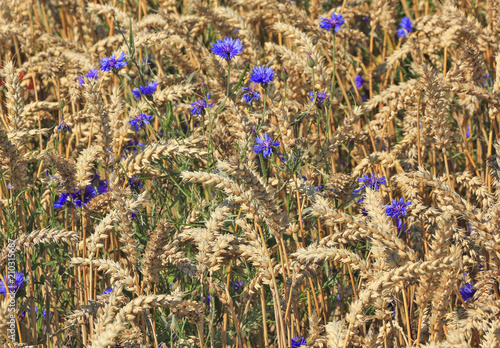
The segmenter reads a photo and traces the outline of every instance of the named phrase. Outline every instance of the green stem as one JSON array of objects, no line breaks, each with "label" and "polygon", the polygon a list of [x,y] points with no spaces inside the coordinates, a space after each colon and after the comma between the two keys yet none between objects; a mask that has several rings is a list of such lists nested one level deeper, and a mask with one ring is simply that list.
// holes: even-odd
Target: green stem
[{"label": "green stem", "polygon": [[283,103],[283,107],[285,107],[286,101],[287,85],[287,80],[285,80],[284,83],[284,96]]},{"label": "green stem", "polygon": [[266,113],[266,109],[267,93],[267,85],[264,89],[264,93],[263,110],[263,116],[262,123],[263,123]]},{"label": "green stem", "polygon": [[333,101],[334,91],[335,81],[336,75],[335,77],[336,66],[335,62],[336,50],[336,37],[334,32],[333,34],[333,38],[332,59],[332,63],[333,67],[332,74],[331,82],[330,101],[330,113],[331,113],[330,117],[327,117],[327,121],[328,135],[325,139],[329,140],[329,135],[331,127],[331,122],[333,119]]},{"label": "green stem", "polygon": [[228,61],[228,77],[227,88],[227,92],[224,100],[222,104],[220,105],[216,111],[216,115],[222,110],[229,96],[230,92],[230,61]]},{"label": "green stem", "polygon": [[316,99],[315,88],[315,72],[314,67],[310,68],[312,69],[312,82],[313,96],[314,100]]},{"label": "green stem", "polygon": [[227,85],[227,93],[226,98],[228,98],[230,93],[230,69],[231,71],[230,66],[230,62],[228,59],[228,75],[227,80],[228,78]]},{"label": "green stem", "polygon": [[331,96],[333,97],[334,86],[335,82],[335,73],[336,67],[335,62],[336,44],[336,37],[334,33],[333,35],[333,42],[332,57],[332,61],[333,67],[331,83]]}]

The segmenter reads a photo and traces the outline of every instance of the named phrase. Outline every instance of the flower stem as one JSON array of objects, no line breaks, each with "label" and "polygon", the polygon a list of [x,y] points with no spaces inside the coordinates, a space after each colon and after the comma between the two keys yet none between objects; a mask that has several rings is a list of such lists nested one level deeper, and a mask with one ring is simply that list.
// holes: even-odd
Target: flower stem
[{"label": "flower stem", "polygon": [[333,42],[332,57],[332,61],[333,67],[331,83],[331,96],[333,99],[333,94],[335,82],[335,73],[336,67],[335,62],[336,44],[336,37],[334,33],[333,35]]},{"label": "flower stem", "polygon": [[287,85],[287,80],[285,80],[284,83],[284,94],[283,103],[283,107],[285,107],[286,101]]},{"label": "flower stem", "polygon": [[227,85],[227,93],[226,98],[228,98],[230,93],[230,70],[231,72],[230,66],[230,62],[228,59],[228,75],[227,80],[228,78]]}]

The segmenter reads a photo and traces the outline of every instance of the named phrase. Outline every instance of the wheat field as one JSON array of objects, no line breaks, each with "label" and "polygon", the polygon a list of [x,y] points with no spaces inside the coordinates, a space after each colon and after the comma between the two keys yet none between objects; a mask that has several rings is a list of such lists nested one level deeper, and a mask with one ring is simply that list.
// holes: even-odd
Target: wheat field
[{"label": "wheat field", "polygon": [[496,0],[75,0],[0,0],[0,224],[3,247],[0,253],[0,345],[7,347],[297,348],[302,347],[500,347],[500,1]]}]

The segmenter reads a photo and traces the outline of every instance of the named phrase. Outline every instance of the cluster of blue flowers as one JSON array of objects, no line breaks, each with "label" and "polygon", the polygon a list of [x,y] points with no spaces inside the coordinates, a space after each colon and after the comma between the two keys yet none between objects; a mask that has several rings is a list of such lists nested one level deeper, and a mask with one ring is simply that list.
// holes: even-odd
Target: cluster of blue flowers
[{"label": "cluster of blue flowers", "polygon": [[310,102],[316,101],[316,106],[319,108],[321,108],[324,104],[327,99],[329,99],[329,97],[324,92],[320,92],[312,93],[314,92],[309,92],[310,98]]},{"label": "cluster of blue flowers", "polygon": [[474,295],[477,290],[473,288],[473,283],[469,282],[467,283],[465,283],[464,286],[461,287],[459,291],[462,298],[465,302],[469,301]]},{"label": "cluster of blue flowers", "polygon": [[101,67],[99,68],[103,71],[117,71],[126,66],[128,64],[125,60],[125,54],[123,51],[120,56],[116,59],[114,54],[110,57],[103,57],[100,62]]},{"label": "cluster of blue flowers", "polygon": [[136,132],[139,132],[141,127],[144,125],[148,125],[150,120],[154,117],[151,115],[146,115],[142,113],[141,113],[134,118],[128,121],[128,122],[131,126],[133,129],[135,126]]},{"label": "cluster of blue flowers", "polygon": [[291,339],[291,348],[298,348],[302,346],[306,346],[307,344],[307,343],[306,339],[302,336],[298,336]]},{"label": "cluster of blue flowers", "polygon": [[412,33],[413,25],[411,21],[410,18],[409,18],[405,16],[401,21],[400,24],[401,28],[397,30],[397,36],[401,38],[404,37],[406,37],[411,31]]},{"label": "cluster of blue flowers", "polygon": [[98,183],[97,191],[92,182],[86,186],[84,190],[79,190],[74,193],[61,193],[58,198],[54,203],[54,207],[57,209],[63,208],[67,203],[70,196],[74,205],[80,208],[87,205],[92,199],[98,195],[108,192],[108,180],[99,180],[100,176],[98,174],[94,174],[93,182],[97,181]]},{"label": "cluster of blue flowers", "polygon": [[82,76],[78,77],[78,79],[80,87],[84,85],[85,84],[85,80],[84,77],[90,80],[91,79],[97,80],[98,78],[98,70],[96,69],[92,69],[84,76]]},{"label": "cluster of blue flowers", "polygon": [[370,176],[365,175],[364,173],[363,177],[359,178],[358,181],[363,184],[361,187],[353,191],[353,194],[357,194],[363,190],[367,188],[369,188],[373,190],[378,190],[381,185],[387,185],[385,177],[377,178],[373,172]]},{"label": "cluster of blue flowers", "polygon": [[250,104],[253,100],[257,100],[260,99],[260,93],[255,90],[255,84],[253,84],[243,88],[242,89],[245,93],[244,92],[243,97],[246,103]]},{"label": "cluster of blue flowers", "polygon": [[128,183],[127,186],[131,188],[133,190],[137,192],[144,187],[144,185],[140,183],[139,184],[138,178],[135,174],[134,176],[128,179]]},{"label": "cluster of blue flowers", "polygon": [[10,290],[15,293],[16,293],[24,288],[26,283],[27,279],[24,274],[24,271],[19,271],[21,272],[16,272],[14,276],[14,282],[13,284],[9,284],[9,279],[8,281],[7,276],[4,276],[4,280],[0,280],[0,292],[3,296],[7,296],[7,292],[8,293],[12,292]]},{"label": "cluster of blue flowers", "polygon": [[[105,72],[112,71],[117,71],[126,66],[127,62],[125,61],[126,57],[124,51],[117,59],[114,54],[109,58],[105,56],[101,58],[100,65],[100,70]],[[83,86],[85,83],[85,78],[88,80],[97,80],[99,72],[98,69],[91,69],[88,73],[83,76],[78,76],[79,87]]]},{"label": "cluster of blue flowers", "polygon": [[355,78],[355,85],[357,89],[358,89],[362,88],[364,80],[360,75],[357,75]]},{"label": "cluster of blue flowers", "polygon": [[[27,313],[29,313],[31,312],[31,308],[29,306],[26,311],[21,312],[20,316],[23,317],[25,317]],[[45,318],[47,317],[47,311],[45,308],[42,312],[42,317]],[[36,305],[34,308],[36,314],[38,315],[38,308]],[[50,316],[50,311],[49,314]]]},{"label": "cluster of blue flowers", "polygon": [[235,293],[239,293],[243,290],[244,284],[244,282],[242,281],[232,282],[231,280],[230,285],[231,289],[232,288]]},{"label": "cluster of blue flowers", "polygon": [[142,95],[143,96],[149,96],[151,95],[157,90],[158,84],[156,81],[152,81],[145,86],[141,86],[138,88],[133,89],[132,93],[136,99],[140,99]]},{"label": "cluster of blue flowers", "polygon": [[[365,174],[360,178],[357,180],[361,183],[363,183],[363,185],[357,189],[353,191],[353,195],[355,195],[359,193],[367,188],[369,188],[373,190],[378,190],[381,185],[386,185],[386,181],[384,176],[380,178],[377,178],[373,172],[369,177]],[[362,215],[367,216],[368,214],[365,208],[362,208],[361,213],[362,211]],[[358,204],[362,202],[364,200],[364,196],[361,196],[357,201]]]},{"label": "cluster of blue flowers", "polygon": [[[191,112],[192,115],[200,115],[202,111],[204,111],[207,107],[207,100],[210,99],[211,95],[210,92],[207,96],[206,100],[200,99],[199,99],[195,102],[191,103],[191,107],[192,105],[193,107],[190,112]],[[208,107],[212,108],[213,103],[209,103],[211,104],[208,104]]]},{"label": "cluster of blue flowers", "polygon": [[395,197],[392,201],[392,204],[387,205],[386,208],[386,212],[387,216],[391,217],[396,219],[396,222],[398,231],[401,231],[403,228],[403,226],[401,218],[402,217],[406,216],[408,207],[410,206],[412,202],[411,201],[407,202],[406,203],[403,197],[398,201]]}]

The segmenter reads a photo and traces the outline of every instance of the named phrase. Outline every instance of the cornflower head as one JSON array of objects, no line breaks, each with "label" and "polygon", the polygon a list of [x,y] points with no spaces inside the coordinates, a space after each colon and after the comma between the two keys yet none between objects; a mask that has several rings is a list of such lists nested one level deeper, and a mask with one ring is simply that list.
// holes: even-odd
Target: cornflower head
[{"label": "cornflower head", "polygon": [[136,99],[142,98],[140,97],[142,96],[148,96],[153,94],[156,90],[158,86],[158,84],[156,81],[152,81],[145,86],[141,86],[138,88],[133,89],[132,93]]},{"label": "cornflower head", "polygon": [[0,294],[4,295],[5,297],[8,293],[12,293],[10,292],[16,293],[20,290],[22,290],[25,286],[26,281],[26,277],[24,275],[24,271],[20,271],[15,273],[13,278],[11,277],[10,276],[8,280],[6,275],[5,277],[4,275],[4,279],[0,281]]},{"label": "cornflower head", "polygon": [[355,79],[355,85],[357,89],[360,89],[363,85],[364,79],[359,75],[357,75]]},{"label": "cornflower head", "polygon": [[208,310],[210,308],[211,300],[211,296],[209,295],[208,294],[205,298],[204,297],[202,302],[205,303],[205,304]]},{"label": "cornflower head", "polygon": [[239,39],[233,39],[229,37],[225,37],[227,38],[217,40],[212,47],[212,53],[219,56],[227,61],[231,60],[241,53],[243,49],[243,45]]},{"label": "cornflower head", "polygon": [[[190,104],[194,107],[190,111],[192,115],[198,115],[207,108],[207,104],[207,100],[210,99],[211,94],[209,93],[207,96],[206,100],[199,99],[195,102],[194,102]],[[212,108],[213,102],[209,104],[208,103],[208,107]]]},{"label": "cornflower head", "polygon": [[54,208],[58,209],[63,208],[66,204],[67,200],[69,196],[69,193],[61,193],[58,198],[54,203]]},{"label": "cornflower head", "polygon": [[368,187],[374,190],[378,190],[378,189],[381,185],[385,185],[387,184],[384,176],[380,178],[376,178],[374,173],[373,173],[369,176],[368,177],[365,173],[361,178],[358,179],[359,182],[363,183],[363,186],[353,191],[353,194],[357,194],[362,190]]},{"label": "cornflower head", "polygon": [[100,195],[108,192],[108,180],[106,179],[104,180],[100,180],[98,184],[97,190],[97,194]]},{"label": "cornflower head", "polygon": [[386,215],[388,216],[396,219],[398,231],[401,230],[402,226],[402,222],[400,218],[406,216],[407,212],[407,208],[409,207],[412,202],[411,201],[407,202],[405,202],[403,196],[399,201],[395,198],[392,200],[392,204],[387,205],[386,208]]},{"label": "cornflower head", "polygon": [[232,287],[235,293],[239,293],[243,290],[244,284],[244,282],[242,281],[232,282],[231,280],[230,285],[230,287]]},{"label": "cornflower head", "polygon": [[140,183],[139,183],[137,174],[128,179],[128,183],[127,186],[129,186],[132,190],[137,191],[138,191],[144,187],[144,185]]},{"label": "cornflower head", "polygon": [[401,38],[404,37],[406,37],[412,30],[413,26],[411,21],[410,18],[405,16],[406,17],[403,17],[400,23],[400,26],[401,28],[397,30],[397,36]]},{"label": "cornflower head", "polygon": [[474,295],[477,290],[473,288],[473,283],[471,282],[467,282],[469,283],[465,283],[464,286],[461,287],[459,291],[462,298],[465,302],[469,301]]},{"label": "cornflower head", "polygon": [[242,90],[246,92],[243,95],[243,97],[246,103],[250,104],[254,99],[260,99],[261,94],[256,91],[255,90],[255,84],[252,84],[247,87],[243,87]]},{"label": "cornflower head", "polygon": [[110,288],[106,288],[108,289],[104,290],[103,294],[106,294],[107,295],[112,293],[114,289],[112,287]]},{"label": "cornflower head", "polygon": [[98,69],[92,69],[84,76],[79,76],[78,78],[80,87],[85,84],[85,80],[84,77],[86,77],[88,79],[92,79],[97,80],[98,78]]},{"label": "cornflower head", "polygon": [[93,185],[87,185],[84,190],[83,195],[81,190],[77,190],[79,191],[75,193],[72,193],[72,199],[74,204],[78,207],[82,207],[82,206],[87,204],[90,200],[96,196],[96,191]]},{"label": "cornflower head", "polygon": [[470,124],[467,125],[466,137],[469,138],[470,136]]},{"label": "cornflower head", "polygon": [[291,348],[299,348],[299,347],[307,345],[306,339],[302,336],[298,336],[291,339]]},{"label": "cornflower head", "polygon": [[131,126],[133,129],[135,126],[136,132],[139,132],[141,127],[144,125],[148,125],[150,120],[154,117],[151,115],[146,115],[142,113],[141,113],[134,118],[128,121],[128,122]]},{"label": "cornflower head", "polygon": [[57,131],[60,132],[64,130],[68,130],[66,131],[71,132],[71,130],[69,126],[69,125],[66,124],[64,120],[64,117],[61,117],[61,122],[59,126],[57,127]]},{"label": "cornflower head", "polygon": [[262,154],[264,158],[265,158],[273,153],[273,147],[277,147],[281,145],[279,141],[273,141],[273,140],[266,132],[262,138],[257,137],[256,140],[257,144],[253,146],[255,153],[260,154]]},{"label": "cornflower head", "polygon": [[[42,317],[45,318],[46,318],[47,314],[47,312],[45,308],[42,312]],[[38,309],[36,305],[35,307],[35,311],[38,315]]]},{"label": "cornflower head", "polygon": [[105,56],[101,59],[100,64],[101,65],[100,69],[103,71],[119,70],[127,65],[127,63],[125,60],[125,54],[123,51],[120,56],[116,59],[114,54],[110,57],[109,58]]},{"label": "cornflower head", "polygon": [[145,145],[137,140],[137,139],[134,138],[127,142],[127,144],[122,148],[127,151],[128,150],[133,149],[135,153],[136,151],[137,153],[137,148],[140,147],[145,147]]},{"label": "cornflower head", "polygon": [[330,30],[334,29],[334,33],[337,33],[341,28],[345,21],[342,15],[333,13],[332,14],[331,18],[321,17],[319,28],[323,29],[327,31],[332,31]]},{"label": "cornflower head", "polygon": [[323,92],[316,92],[316,94],[315,96],[313,92],[309,92],[310,98],[310,102],[313,102],[315,99],[317,107],[320,107],[324,105],[325,99],[326,101],[329,97]]},{"label": "cornflower head", "polygon": [[270,67],[264,66],[258,66],[253,68],[252,72],[250,74],[250,81],[255,82],[253,83],[259,84],[265,88],[268,84],[272,82],[274,78],[274,72]]}]

